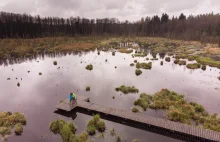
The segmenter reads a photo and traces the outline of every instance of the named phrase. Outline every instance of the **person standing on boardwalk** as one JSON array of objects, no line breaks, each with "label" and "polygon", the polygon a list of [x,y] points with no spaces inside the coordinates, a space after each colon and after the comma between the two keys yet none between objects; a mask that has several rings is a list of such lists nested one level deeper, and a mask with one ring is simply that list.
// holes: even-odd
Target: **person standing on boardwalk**
[{"label": "person standing on boardwalk", "polygon": [[69,97],[70,101],[70,104],[72,104],[73,98],[73,93],[70,93]]}]

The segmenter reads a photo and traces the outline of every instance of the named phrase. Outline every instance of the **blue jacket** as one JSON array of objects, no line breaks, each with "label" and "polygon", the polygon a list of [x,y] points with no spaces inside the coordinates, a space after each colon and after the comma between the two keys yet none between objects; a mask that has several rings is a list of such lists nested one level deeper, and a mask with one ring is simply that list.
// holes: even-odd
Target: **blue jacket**
[{"label": "blue jacket", "polygon": [[73,99],[72,95],[70,93],[69,98],[69,99]]}]

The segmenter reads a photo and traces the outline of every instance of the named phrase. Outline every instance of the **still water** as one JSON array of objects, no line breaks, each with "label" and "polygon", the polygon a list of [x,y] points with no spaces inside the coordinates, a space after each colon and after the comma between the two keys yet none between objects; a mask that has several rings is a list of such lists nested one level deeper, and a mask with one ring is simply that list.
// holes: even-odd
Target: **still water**
[{"label": "still water", "polygon": [[[207,67],[206,71],[199,70],[190,70],[183,66],[175,65],[172,57],[170,62],[165,62],[161,67],[160,62],[165,57],[157,55],[159,60],[153,62],[151,70],[142,70],[143,73],[139,76],[135,76],[135,67],[130,67],[130,63],[133,63],[135,59],[139,61],[150,62],[145,60],[148,57],[138,57],[132,58],[131,54],[124,54],[116,52],[114,57],[111,52],[100,52],[100,55],[97,55],[97,51],[92,51],[87,53],[69,54],[64,56],[59,54],[52,56],[47,55],[35,58],[37,60],[29,60],[16,64],[1,65],[0,68],[1,77],[0,82],[0,111],[23,112],[27,119],[27,124],[24,128],[24,133],[20,136],[12,136],[8,138],[9,142],[21,141],[26,142],[58,142],[62,141],[59,135],[52,134],[49,130],[49,125],[50,121],[60,118],[68,121],[72,121],[78,126],[77,133],[80,133],[85,130],[87,123],[92,116],[78,112],[73,111],[67,116],[55,113],[56,109],[55,107],[56,103],[67,98],[70,92],[74,92],[79,95],[89,96],[92,102],[126,110],[131,110],[134,100],[139,98],[139,94],[131,94],[125,95],[115,91],[115,88],[123,85],[134,86],[139,89],[140,94],[143,92],[153,94],[163,88],[169,89],[185,95],[186,99],[201,104],[211,113],[220,113],[220,93],[218,88],[220,88],[220,82],[217,78],[220,74],[220,69]],[[154,142],[161,141],[165,142],[180,141],[171,138],[135,128],[105,120],[107,129],[104,139],[96,137],[89,138],[98,141],[104,141],[108,142],[115,141],[115,138],[109,135],[109,130],[114,128],[119,135],[126,141],[132,141],[134,138],[144,142]],[[158,111],[148,110],[142,114],[165,118],[163,111]],[[84,68],[89,63],[93,64],[93,70],[89,71]],[[86,86],[90,86],[91,90],[89,93],[85,91]],[[53,65],[53,61],[57,61],[58,65]],[[16,85],[20,81],[20,88]],[[39,72],[43,72],[40,77]],[[152,57],[149,53],[148,58]],[[115,95],[115,99],[111,98]]]}]

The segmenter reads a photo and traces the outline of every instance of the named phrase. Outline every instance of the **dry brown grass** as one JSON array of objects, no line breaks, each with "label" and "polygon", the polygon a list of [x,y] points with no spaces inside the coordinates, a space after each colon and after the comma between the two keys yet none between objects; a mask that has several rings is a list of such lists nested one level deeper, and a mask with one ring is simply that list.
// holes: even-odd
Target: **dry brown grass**
[{"label": "dry brown grass", "polygon": [[207,53],[214,54],[220,54],[220,48],[214,47],[210,47],[212,48],[205,48],[205,50]]}]

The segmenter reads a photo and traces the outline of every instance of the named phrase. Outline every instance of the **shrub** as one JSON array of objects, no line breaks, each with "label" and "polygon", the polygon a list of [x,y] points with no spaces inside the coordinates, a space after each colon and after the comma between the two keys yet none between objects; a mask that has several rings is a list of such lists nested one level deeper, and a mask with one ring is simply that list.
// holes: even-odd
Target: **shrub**
[{"label": "shrub", "polygon": [[138,69],[136,69],[135,73],[138,77],[141,73],[142,75],[142,71]]},{"label": "shrub", "polygon": [[87,86],[86,89],[86,91],[90,91],[90,86]]},{"label": "shrub", "polygon": [[189,69],[197,69],[201,67],[201,64],[195,63],[191,63],[193,64],[187,64],[186,68],[187,67]]},{"label": "shrub", "polygon": [[139,110],[137,107],[133,107],[132,110],[132,112],[136,113],[140,111]]},{"label": "shrub", "polygon": [[137,69],[141,68],[144,69],[151,69],[152,67],[152,62],[148,62],[150,63],[137,63],[136,66]]},{"label": "shrub", "polygon": [[124,94],[133,93],[137,93],[140,91],[138,89],[133,86],[132,87],[128,86],[121,85],[119,88],[116,88],[116,91],[120,91],[124,93]]},{"label": "shrub", "polygon": [[86,69],[91,71],[92,69],[93,71],[93,65],[90,64],[85,67]]},{"label": "shrub", "polygon": [[53,61],[53,64],[56,65],[57,65],[57,61]]},{"label": "shrub", "polygon": [[23,132],[23,126],[19,123],[20,124],[16,124],[15,127],[14,131],[16,135],[21,135]]},{"label": "shrub", "polygon": [[170,57],[166,57],[165,60],[165,61],[170,62]]}]

